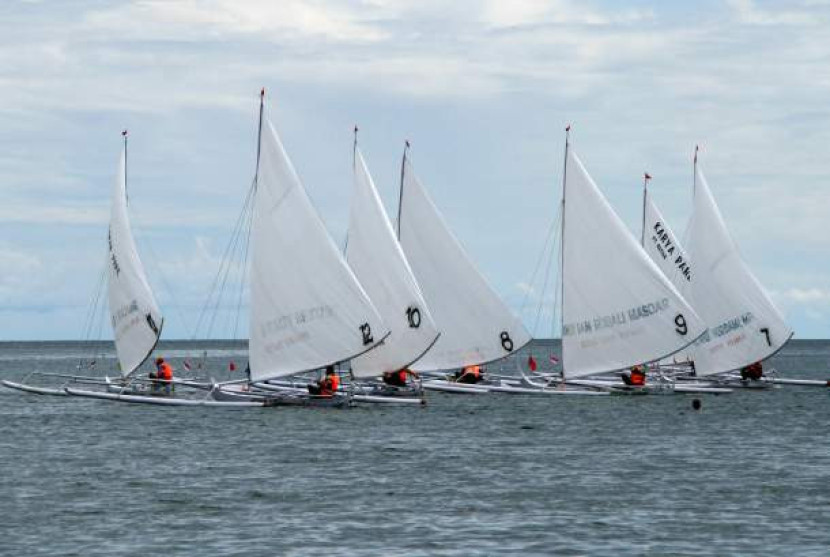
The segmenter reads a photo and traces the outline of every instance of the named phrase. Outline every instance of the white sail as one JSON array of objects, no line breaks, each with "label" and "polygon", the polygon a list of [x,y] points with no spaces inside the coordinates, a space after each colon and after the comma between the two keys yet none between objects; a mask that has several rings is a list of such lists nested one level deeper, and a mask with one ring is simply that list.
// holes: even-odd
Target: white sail
[{"label": "white sail", "polygon": [[249,352],[251,381],[258,381],[284,376],[350,359],[372,348],[386,337],[389,331],[323,225],[269,120],[265,117],[260,136],[261,148],[251,229],[252,256],[250,273],[251,301]]},{"label": "white sail", "polygon": [[121,155],[118,175],[113,194],[108,238],[109,260],[108,290],[109,306],[116,350],[122,374],[125,378],[135,371],[152,352],[161,333],[163,319],[150,287],[137,251],[130,225],[127,209],[126,178],[126,142]]},{"label": "white sail", "polygon": [[401,369],[415,362],[434,344],[439,334],[430,312],[399,243],[360,151],[355,148],[354,184],[346,253],[348,263],[391,331],[389,338],[380,346],[352,360],[351,367],[355,377],[370,377]]},{"label": "white sail", "polygon": [[678,290],[688,300],[688,292],[692,278],[692,267],[688,256],[660,211],[649,195],[646,194],[645,204],[643,246],[646,252]]},{"label": "white sail", "polygon": [[737,369],[768,357],[777,351],[789,340],[793,333],[760,284],[742,259],[736,244],[729,233],[699,165],[695,166],[694,210],[687,232],[687,244],[694,272],[688,299],[709,327],[709,332],[694,345],[693,352],[697,375],[709,375]]},{"label": "white sail", "polygon": [[695,312],[644,251],[606,200],[573,151],[569,149],[566,170],[563,245],[563,366],[567,377],[573,378],[622,369],[638,364],[657,360],[681,350],[704,332],[705,327]]},{"label": "white sail", "polygon": [[435,345],[411,368],[421,371],[448,369],[484,363],[502,358],[528,343],[531,337],[519,320],[514,316],[484,279],[448,227],[424,188],[415,175],[407,157],[403,161],[399,224],[400,242],[441,334]]}]

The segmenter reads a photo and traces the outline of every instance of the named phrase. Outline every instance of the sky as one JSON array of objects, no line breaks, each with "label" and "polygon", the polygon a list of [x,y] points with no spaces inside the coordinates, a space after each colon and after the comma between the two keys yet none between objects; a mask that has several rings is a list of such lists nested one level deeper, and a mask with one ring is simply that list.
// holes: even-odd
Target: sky
[{"label": "sky", "polygon": [[642,172],[652,174],[651,193],[675,231],[683,231],[691,209],[692,153],[698,143],[707,179],[744,257],[801,339],[830,337],[830,69],[830,0],[702,0],[698,2],[570,0],[455,1],[421,0],[64,0],[9,0],[0,4],[0,340],[75,339],[111,334],[101,320],[85,327],[104,263],[109,203],[124,129],[129,129],[129,208],[142,259],[166,318],[164,338],[223,337],[246,335],[247,309],[233,290],[239,262],[218,310],[199,320],[254,172],[259,89],[265,87],[271,116],[314,204],[337,242],[342,243],[348,222],[353,126],[360,126],[360,145],[390,215],[396,213],[400,158],[405,139],[412,143],[411,160],[452,229],[490,283],[537,336],[550,336],[550,300],[531,279],[560,200],[565,125],[571,123],[573,147],[623,220],[640,236]]}]

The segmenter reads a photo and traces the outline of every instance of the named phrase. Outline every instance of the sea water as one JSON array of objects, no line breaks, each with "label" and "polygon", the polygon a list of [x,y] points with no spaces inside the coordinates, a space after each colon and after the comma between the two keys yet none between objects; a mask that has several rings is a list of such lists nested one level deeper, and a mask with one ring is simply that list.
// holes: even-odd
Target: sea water
[{"label": "sea water", "polygon": [[[295,408],[235,409],[157,407],[25,394],[0,387],[0,556],[95,555],[385,555],[830,555],[830,397],[824,388],[780,388],[723,395],[564,397],[429,394],[427,407],[364,406],[346,410]],[[97,355],[95,369],[83,373],[104,374],[113,364],[108,348],[69,343],[0,343],[0,378],[21,379],[28,371],[74,372],[80,357]],[[830,379],[830,342],[793,340],[771,363],[785,376]],[[159,348],[183,374],[182,361],[207,351],[207,375],[227,379],[231,360],[244,370],[245,346],[233,343],[187,344],[166,342]],[[544,342],[533,345],[534,357],[544,365],[557,346]],[[495,368],[511,373],[528,358],[524,350]],[[703,401],[700,412],[690,408],[693,397]]]}]

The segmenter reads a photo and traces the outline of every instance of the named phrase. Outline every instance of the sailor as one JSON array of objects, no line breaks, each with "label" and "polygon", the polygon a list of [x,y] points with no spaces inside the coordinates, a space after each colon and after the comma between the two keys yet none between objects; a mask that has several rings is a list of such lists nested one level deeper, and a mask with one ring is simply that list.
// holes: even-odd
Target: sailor
[{"label": "sailor", "polygon": [[624,383],[629,386],[644,386],[646,382],[646,375],[643,367],[639,365],[635,365],[629,370],[622,373],[621,377]]},{"label": "sailor", "polygon": [[314,384],[308,385],[308,390],[310,394],[327,398],[332,398],[337,391],[339,386],[339,378],[336,373],[333,364],[326,367],[325,376]]},{"label": "sailor", "polygon": [[155,362],[156,366],[156,373],[150,372],[150,378],[160,380],[153,383],[153,391],[159,391],[163,390],[166,394],[170,394],[172,390],[172,384],[170,383],[173,379],[173,368],[165,361],[163,357],[158,357]]},{"label": "sailor", "polygon": [[456,373],[456,383],[475,384],[481,382],[483,379],[483,371],[479,365],[472,365],[464,368]]},{"label": "sailor", "polygon": [[406,387],[407,375],[413,373],[408,369],[405,368],[397,371],[385,372],[382,377],[384,383],[391,386],[400,387]]},{"label": "sailor", "polygon": [[759,381],[763,376],[763,370],[762,363],[759,361],[752,364],[741,369],[740,373],[742,380],[748,380]]}]

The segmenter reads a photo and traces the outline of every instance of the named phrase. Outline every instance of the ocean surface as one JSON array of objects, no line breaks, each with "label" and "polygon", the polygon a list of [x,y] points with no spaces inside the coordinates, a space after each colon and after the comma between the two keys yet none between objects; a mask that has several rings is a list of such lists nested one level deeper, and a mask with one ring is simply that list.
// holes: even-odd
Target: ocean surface
[{"label": "ocean surface", "polygon": [[[488,555],[735,555],[830,556],[830,393],[824,388],[781,388],[724,395],[626,396],[596,397],[470,396],[429,393],[427,407],[358,407],[346,410],[294,408],[240,409],[169,408],[25,394],[0,387],[0,552],[1,556],[222,555],[410,555],[463,556]],[[112,373],[111,349],[74,343],[0,343],[0,378],[20,379],[29,371],[73,372],[80,355],[99,352],[95,374]],[[792,341],[772,362],[784,376],[830,379],[830,341]],[[244,369],[245,345],[230,343],[191,344],[169,341],[159,349],[180,368],[182,359],[207,351],[210,375],[224,379],[230,360]],[[532,348],[537,360],[544,361],[556,348],[542,341]],[[702,411],[691,410],[693,396],[702,399]],[[503,362],[504,371],[514,370],[515,361]]]}]

